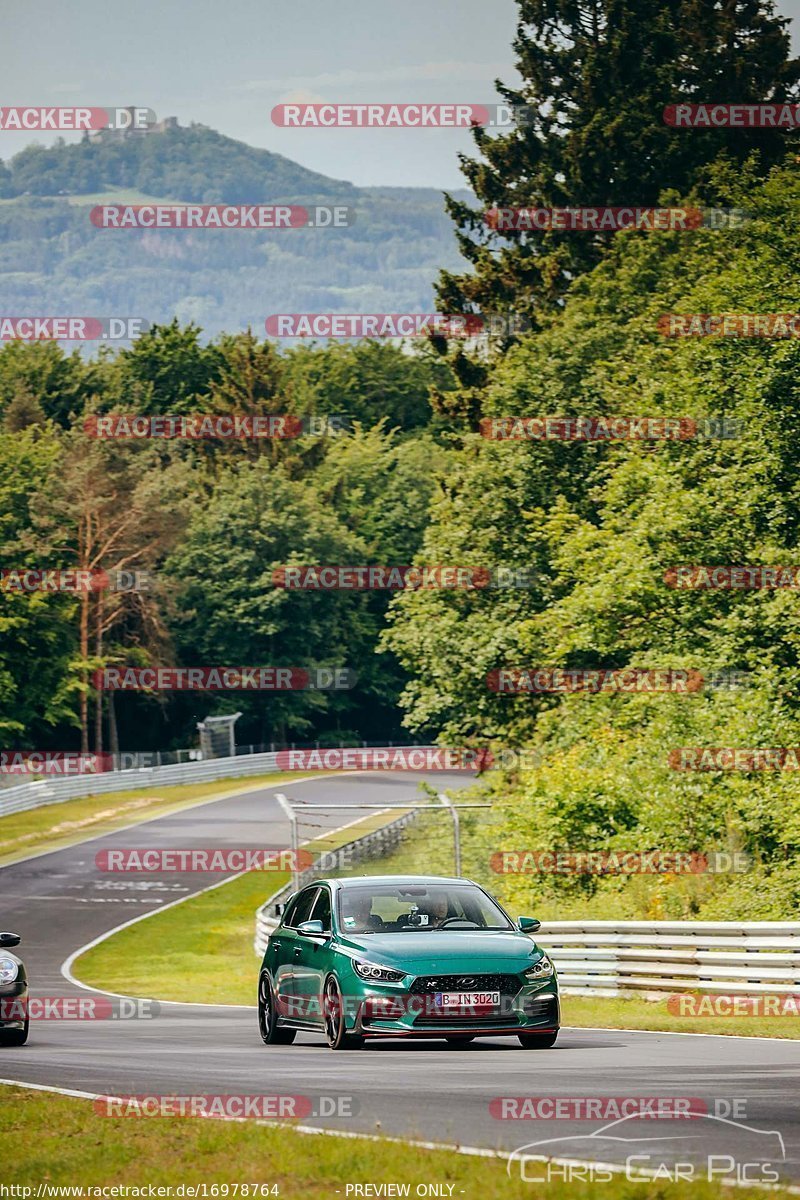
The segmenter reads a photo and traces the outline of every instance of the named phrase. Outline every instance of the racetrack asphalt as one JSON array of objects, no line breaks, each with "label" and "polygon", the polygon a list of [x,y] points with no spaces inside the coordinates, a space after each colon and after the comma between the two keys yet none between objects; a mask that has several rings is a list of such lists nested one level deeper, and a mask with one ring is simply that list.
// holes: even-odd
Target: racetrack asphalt
[{"label": "racetrack asphalt", "polygon": [[[552,1050],[523,1050],[515,1038],[479,1039],[461,1050],[439,1041],[376,1041],[359,1051],[330,1052],[322,1035],[302,1032],[293,1045],[265,1047],[258,1036],[255,1010],[206,1006],[200,989],[196,1005],[163,1004],[153,1019],[53,1020],[35,1022],[25,1048],[0,1047],[0,1074],[4,1079],[76,1089],[104,1095],[276,1094],[311,1097],[314,1112],[302,1124],[507,1151],[539,1141],[549,1143],[529,1153],[621,1164],[632,1154],[641,1168],[704,1159],[709,1153],[734,1159],[733,1170],[755,1178],[768,1160],[783,1178],[800,1180],[800,1041],[566,1028]],[[330,805],[330,812],[313,816],[330,829],[357,820],[359,813],[340,811],[344,803],[401,805],[419,798],[420,774],[364,772],[279,784],[209,802],[0,868],[0,927],[20,933],[33,996],[86,996],[61,970],[74,951],[129,920],[226,878],[218,873],[113,875],[97,867],[94,857],[103,849],[288,846],[288,825],[274,797],[284,790],[300,801]],[[490,1113],[490,1101],[500,1097],[579,1098],[691,1098],[693,1111],[709,1113],[692,1121],[631,1119],[597,1137],[608,1119],[499,1120]],[[436,790],[470,786],[469,776],[427,775]],[[226,946],[219,945],[219,970],[226,970]],[[345,1115],[318,1115],[326,1103]],[[300,836],[313,837],[320,829],[305,828]],[[253,955],[254,993],[259,964]],[[272,889],[265,873],[265,898]]]}]

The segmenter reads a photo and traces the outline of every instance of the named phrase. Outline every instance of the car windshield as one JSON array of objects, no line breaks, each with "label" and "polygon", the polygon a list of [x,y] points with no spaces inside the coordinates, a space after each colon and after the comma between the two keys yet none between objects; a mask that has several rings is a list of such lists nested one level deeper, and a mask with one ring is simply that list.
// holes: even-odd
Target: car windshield
[{"label": "car windshield", "polygon": [[497,905],[477,887],[466,884],[368,884],[347,886],[341,890],[338,899],[340,928],[346,933],[374,933],[435,932],[440,929],[451,931],[497,930],[508,931],[515,928]]}]

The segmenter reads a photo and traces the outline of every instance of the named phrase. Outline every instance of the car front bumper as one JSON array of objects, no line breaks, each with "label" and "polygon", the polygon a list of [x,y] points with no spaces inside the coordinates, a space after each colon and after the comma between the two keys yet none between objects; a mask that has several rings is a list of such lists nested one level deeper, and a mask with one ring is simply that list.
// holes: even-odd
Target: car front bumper
[{"label": "car front bumper", "polygon": [[0,985],[0,1030],[22,1030],[25,1026],[28,1013],[28,985],[26,979],[18,979],[12,983]]},{"label": "car front bumper", "polygon": [[435,995],[415,993],[379,985],[363,985],[359,995],[354,996],[345,1017],[348,1030],[366,1037],[422,1037],[510,1035],[537,1032],[545,1033],[557,1030],[560,1024],[560,1003],[555,981],[551,979],[537,985],[524,987],[515,995],[501,995],[499,1008],[444,1010],[435,1005]]}]

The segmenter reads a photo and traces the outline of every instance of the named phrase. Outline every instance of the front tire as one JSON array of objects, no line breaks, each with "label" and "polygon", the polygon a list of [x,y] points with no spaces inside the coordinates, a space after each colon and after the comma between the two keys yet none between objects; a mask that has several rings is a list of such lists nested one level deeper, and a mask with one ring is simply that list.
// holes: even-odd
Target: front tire
[{"label": "front tire", "polygon": [[19,1030],[15,1029],[8,1029],[0,1030],[0,1046],[15,1047],[24,1045],[28,1041],[29,1027],[29,1020],[26,1016],[23,1029]]},{"label": "front tire", "polygon": [[518,1036],[521,1046],[526,1049],[542,1049],[551,1048],[556,1042],[559,1030],[553,1032],[540,1034],[534,1033],[520,1033]]},{"label": "front tire", "polygon": [[270,981],[268,975],[264,972],[259,976],[258,997],[258,1019],[260,1036],[265,1044],[272,1045],[287,1045],[294,1042],[296,1035],[296,1030],[277,1027],[277,1013]]},{"label": "front tire", "polygon": [[334,976],[330,976],[325,980],[323,1008],[326,1038],[329,1046],[332,1050],[357,1050],[363,1048],[364,1038],[358,1035],[347,1034],[342,998],[338,983]]}]

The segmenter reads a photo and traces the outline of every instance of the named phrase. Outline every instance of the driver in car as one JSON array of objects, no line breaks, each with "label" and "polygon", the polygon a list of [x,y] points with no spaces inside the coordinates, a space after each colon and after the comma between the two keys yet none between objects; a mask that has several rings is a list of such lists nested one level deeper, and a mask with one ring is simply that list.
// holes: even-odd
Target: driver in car
[{"label": "driver in car", "polygon": [[439,926],[450,917],[448,897],[444,891],[431,891],[428,896],[423,911],[427,912],[428,916],[428,926],[434,928]]}]

